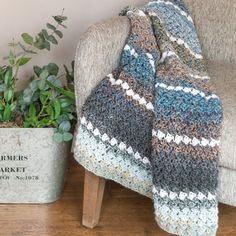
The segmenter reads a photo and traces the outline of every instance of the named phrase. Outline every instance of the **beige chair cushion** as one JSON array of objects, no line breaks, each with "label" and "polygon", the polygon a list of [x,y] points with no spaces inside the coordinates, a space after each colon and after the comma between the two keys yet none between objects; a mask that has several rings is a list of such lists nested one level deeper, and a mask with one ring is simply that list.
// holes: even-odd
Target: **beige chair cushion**
[{"label": "beige chair cushion", "polygon": [[203,53],[208,60],[220,61],[224,61],[226,63],[236,63],[236,13],[236,0],[184,0],[188,8],[195,23],[196,27],[203,49]]},{"label": "beige chair cushion", "polygon": [[211,80],[215,87],[222,100],[224,114],[223,128],[222,132],[221,145],[220,151],[221,149],[220,164],[222,166],[231,169],[236,169],[236,64],[228,64],[209,62],[208,65],[208,69],[211,76]]}]

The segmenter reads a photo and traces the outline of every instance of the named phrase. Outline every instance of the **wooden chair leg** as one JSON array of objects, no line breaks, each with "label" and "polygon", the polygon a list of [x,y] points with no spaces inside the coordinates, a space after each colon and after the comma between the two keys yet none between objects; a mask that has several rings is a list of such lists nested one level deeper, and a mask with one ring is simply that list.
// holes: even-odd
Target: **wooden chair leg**
[{"label": "wooden chair leg", "polygon": [[98,224],[101,210],[103,196],[104,192],[105,184],[105,179],[101,178],[90,172],[86,170],[85,169],[84,190],[83,210],[83,214],[82,223],[83,225],[89,228],[93,228]]}]

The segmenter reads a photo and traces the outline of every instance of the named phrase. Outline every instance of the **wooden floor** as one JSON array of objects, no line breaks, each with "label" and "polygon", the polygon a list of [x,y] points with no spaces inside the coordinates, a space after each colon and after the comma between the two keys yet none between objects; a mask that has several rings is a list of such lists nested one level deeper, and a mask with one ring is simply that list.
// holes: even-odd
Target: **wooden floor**
[{"label": "wooden floor", "polygon": [[[70,169],[68,174],[64,192],[61,199],[52,204],[42,205],[0,205],[0,236],[150,236],[154,235],[163,236],[170,235],[163,231],[156,225],[153,214],[153,208],[151,200],[110,181],[107,182],[106,186],[101,218],[99,226],[92,230],[84,228],[81,224],[82,208],[83,178],[84,169],[80,167],[71,159]],[[236,236],[236,208],[231,207],[224,205],[220,205],[220,218],[218,235]]]}]

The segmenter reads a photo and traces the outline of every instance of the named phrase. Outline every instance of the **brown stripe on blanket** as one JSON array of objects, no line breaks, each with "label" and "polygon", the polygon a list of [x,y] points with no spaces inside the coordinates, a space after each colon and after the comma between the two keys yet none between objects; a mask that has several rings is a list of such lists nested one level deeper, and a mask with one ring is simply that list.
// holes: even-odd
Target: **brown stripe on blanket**
[{"label": "brown stripe on blanket", "polygon": [[192,157],[200,159],[217,159],[218,157],[218,153],[219,147],[215,146],[216,147],[205,146],[207,147],[197,146],[187,145],[183,143],[179,144],[177,144],[174,142],[173,141],[171,142],[170,143],[165,140],[160,140],[156,137],[153,137],[152,140],[153,151],[157,153],[157,156],[159,151],[159,150],[163,150],[168,154],[169,152],[173,152],[177,154],[183,154],[187,157],[185,158],[192,158]]},{"label": "brown stripe on blanket", "polygon": [[[207,127],[203,126],[202,123],[192,123],[186,124],[182,121],[175,119],[177,120],[172,120],[167,117],[161,116],[161,118],[157,121],[156,119],[153,125],[154,130],[160,130],[165,133],[169,132],[169,133],[173,134],[173,133],[181,136],[185,135],[186,134],[189,138],[193,138],[195,137],[199,139],[203,138],[210,139],[210,138],[217,139],[220,137],[221,131],[221,127],[213,123],[209,123]],[[183,133],[184,130],[184,134]]]}]

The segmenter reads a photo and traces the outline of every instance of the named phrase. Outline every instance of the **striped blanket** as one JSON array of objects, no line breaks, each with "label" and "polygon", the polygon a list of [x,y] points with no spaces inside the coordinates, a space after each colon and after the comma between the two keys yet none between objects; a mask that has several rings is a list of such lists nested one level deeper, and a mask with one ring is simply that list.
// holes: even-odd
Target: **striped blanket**
[{"label": "striped blanket", "polygon": [[[84,104],[81,115],[78,136],[76,141],[80,151],[80,159],[87,160],[97,159],[100,166],[100,172],[92,168],[89,169],[106,178],[116,179],[119,174],[114,173],[123,172],[122,180],[117,181],[126,186],[139,185],[139,175],[146,171],[151,179],[151,183],[149,196],[153,199],[156,220],[159,226],[170,233],[187,236],[215,235],[218,223],[218,206],[216,193],[218,176],[219,142],[223,114],[220,100],[210,82],[202,54],[200,45],[192,18],[181,0],[157,0],[136,9],[132,8],[125,9],[122,13],[130,19],[131,31],[121,56],[119,67],[100,82],[92,92]],[[147,196],[144,184],[136,189]],[[130,176],[135,177],[130,182]]]}]

